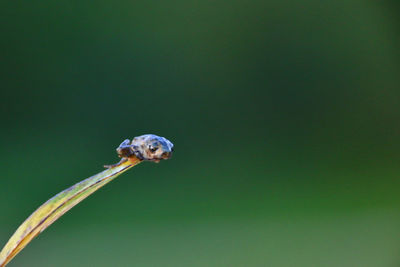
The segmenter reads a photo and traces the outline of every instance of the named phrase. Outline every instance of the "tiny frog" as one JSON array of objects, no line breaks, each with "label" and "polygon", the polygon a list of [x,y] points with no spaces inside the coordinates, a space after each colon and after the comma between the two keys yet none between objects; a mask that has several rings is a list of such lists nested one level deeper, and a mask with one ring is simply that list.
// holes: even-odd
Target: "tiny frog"
[{"label": "tiny frog", "polygon": [[165,159],[169,159],[172,155],[174,145],[168,140],[166,138],[151,134],[147,134],[136,137],[131,141],[127,139],[122,142],[116,150],[118,155],[118,156],[122,158],[120,162],[116,164],[110,165],[105,165],[104,168],[111,168],[117,166],[122,163],[127,161],[131,157],[135,156],[140,160],[152,161],[157,163],[161,160]]}]

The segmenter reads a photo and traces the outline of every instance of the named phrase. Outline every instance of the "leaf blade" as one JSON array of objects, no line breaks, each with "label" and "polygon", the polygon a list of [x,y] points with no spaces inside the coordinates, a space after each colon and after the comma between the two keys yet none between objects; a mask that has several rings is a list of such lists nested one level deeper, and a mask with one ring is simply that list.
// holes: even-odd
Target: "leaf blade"
[{"label": "leaf blade", "polygon": [[48,200],[32,213],[18,228],[6,244],[0,253],[0,267],[4,266],[9,262],[26,246],[37,236],[64,214],[100,188],[111,181],[124,172],[141,162],[138,158],[131,158],[129,160],[109,169],[105,170],[82,181],[64,190]]}]

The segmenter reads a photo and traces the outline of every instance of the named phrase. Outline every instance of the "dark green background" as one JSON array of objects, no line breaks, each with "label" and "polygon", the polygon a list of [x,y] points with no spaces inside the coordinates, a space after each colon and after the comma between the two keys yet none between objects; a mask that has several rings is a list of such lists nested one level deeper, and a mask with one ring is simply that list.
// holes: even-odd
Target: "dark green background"
[{"label": "dark green background", "polygon": [[114,149],[122,140],[146,133],[153,133],[167,137],[175,144],[175,154],[171,160],[159,164],[143,163],[105,187],[68,213],[36,239],[11,262],[10,266],[318,266],[400,266],[400,179],[400,52],[399,8],[395,1],[350,0],[328,1],[182,1],[4,1],[0,2],[1,60],[0,205],[0,243],[4,245],[18,225],[38,206],[56,193],[85,178],[102,170],[102,165],[118,161]]}]

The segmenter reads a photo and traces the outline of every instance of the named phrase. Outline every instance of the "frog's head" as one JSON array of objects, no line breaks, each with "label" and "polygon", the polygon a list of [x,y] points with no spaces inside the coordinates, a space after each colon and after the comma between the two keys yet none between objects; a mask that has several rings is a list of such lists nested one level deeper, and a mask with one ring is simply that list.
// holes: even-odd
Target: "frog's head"
[{"label": "frog's head", "polygon": [[168,140],[166,138],[151,134],[147,134],[141,136],[135,137],[132,141],[133,146],[135,155],[140,159],[143,160],[158,162],[164,159],[169,159],[172,155],[174,145]]}]

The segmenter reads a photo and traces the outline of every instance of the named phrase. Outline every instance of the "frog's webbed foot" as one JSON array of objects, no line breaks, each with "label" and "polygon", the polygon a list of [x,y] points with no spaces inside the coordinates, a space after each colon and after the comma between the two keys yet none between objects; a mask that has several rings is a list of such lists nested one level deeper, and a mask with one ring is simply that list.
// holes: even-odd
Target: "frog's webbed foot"
[{"label": "frog's webbed foot", "polygon": [[125,162],[129,160],[126,158],[122,158],[118,163],[110,165],[104,165],[104,168],[110,169],[111,168],[116,167]]}]

